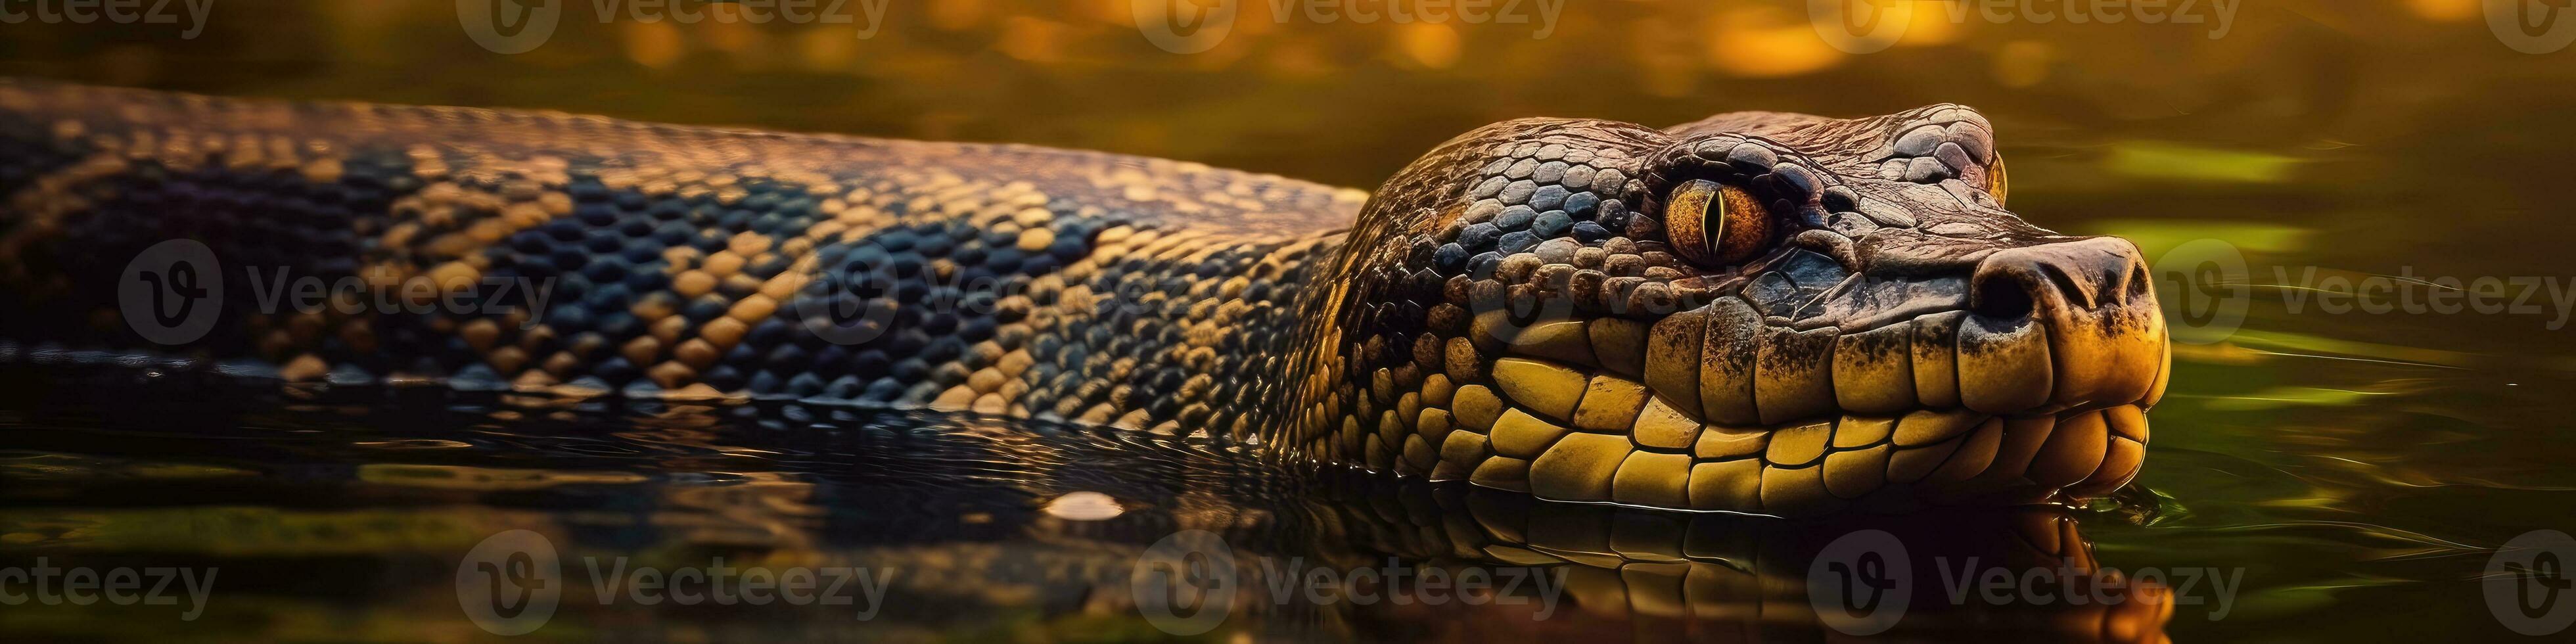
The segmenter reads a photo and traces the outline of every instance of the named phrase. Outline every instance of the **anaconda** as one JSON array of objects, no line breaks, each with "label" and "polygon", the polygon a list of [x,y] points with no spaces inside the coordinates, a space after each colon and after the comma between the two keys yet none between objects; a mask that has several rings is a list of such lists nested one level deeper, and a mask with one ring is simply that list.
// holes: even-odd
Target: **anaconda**
[{"label": "anaconda", "polygon": [[1664,129],[1605,120],[1521,119],[1482,127],[1439,145],[1370,193],[1183,162],[1012,145],[917,142],[648,124],[554,113],[232,99],[0,80],[0,336],[16,359],[121,360],[314,386],[415,383],[578,396],[793,400],[1029,417],[1243,441],[1286,456],[1416,478],[1466,481],[1549,499],[1788,515],[1870,507],[2090,498],[2124,485],[2143,465],[2147,411],[2169,375],[2166,336],[2137,248],[2120,238],[2055,235],[2013,215],[1991,122],[1970,108],[1944,104],[1868,119],[1740,112]]}]

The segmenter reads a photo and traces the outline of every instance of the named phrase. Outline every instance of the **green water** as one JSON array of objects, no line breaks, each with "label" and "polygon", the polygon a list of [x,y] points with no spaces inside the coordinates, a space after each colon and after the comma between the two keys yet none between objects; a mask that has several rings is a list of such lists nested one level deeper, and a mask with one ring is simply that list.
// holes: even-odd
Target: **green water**
[{"label": "green water", "polygon": [[[2574,530],[2576,345],[2567,332],[2571,270],[2566,144],[2576,132],[2576,50],[2529,56],[2504,47],[2471,0],[2247,2],[2218,39],[2211,24],[1930,24],[1888,51],[1852,56],[1822,46],[1797,3],[1569,0],[1544,39],[1529,25],[1314,24],[1254,17],[1214,51],[1185,57],[1156,49],[1125,22],[1126,0],[895,2],[872,38],[843,25],[656,25],[571,19],[544,48],[511,57],[480,50],[457,29],[452,2],[223,2],[195,40],[153,26],[0,24],[0,73],[230,94],[562,109],[650,120],[937,139],[1013,141],[1165,156],[1365,187],[1451,134],[1512,116],[1587,116],[1665,125],[1744,108],[1861,116],[1943,101],[1979,106],[1998,126],[2017,213],[2061,232],[2127,235],[2148,253],[2182,340],[2138,491],[2075,517],[2103,566],[2219,570],[2241,575],[2223,612],[2210,588],[2187,592],[2162,629],[2182,640],[2483,639],[2506,636],[2477,583],[2496,547],[2532,529]],[[452,580],[464,552],[495,531],[539,528],[571,552],[625,554],[674,566],[724,555],[778,565],[919,561],[912,569],[982,571],[987,578],[899,580],[885,618],[858,623],[837,608],[569,607],[538,636],[733,640],[777,635],[885,639],[1124,639],[1162,635],[1096,580],[1122,578],[1143,546],[1182,527],[1217,526],[1245,552],[1322,558],[1408,555],[1277,467],[1202,445],[1126,445],[1121,438],[967,420],[888,417],[743,418],[673,410],[491,414],[489,409],[347,416],[327,406],[204,408],[105,385],[72,400],[15,399],[0,428],[0,561],[223,568],[203,616],[175,622],[180,606],[7,606],[0,627],[49,638],[120,639],[173,631],[209,638],[452,640],[491,637],[459,612]],[[1817,628],[1724,617],[1675,622],[1594,601],[1556,619],[1507,621],[1488,610],[1327,606],[1251,614],[1205,636],[1426,638],[1491,633],[1648,640],[1818,637]],[[1065,493],[1104,492],[1121,506],[1111,519],[1066,519]],[[2424,304],[2418,313],[2343,306],[2339,292],[2380,286],[2383,301]],[[2483,279],[2503,308],[2438,311],[2437,298],[2477,294]],[[1343,493],[1332,503],[1402,505],[1405,493]],[[2198,259],[2241,257],[2242,273],[2198,272]],[[967,552],[1014,560],[1008,566],[957,564]],[[2238,323],[2197,307],[2241,303]]]}]

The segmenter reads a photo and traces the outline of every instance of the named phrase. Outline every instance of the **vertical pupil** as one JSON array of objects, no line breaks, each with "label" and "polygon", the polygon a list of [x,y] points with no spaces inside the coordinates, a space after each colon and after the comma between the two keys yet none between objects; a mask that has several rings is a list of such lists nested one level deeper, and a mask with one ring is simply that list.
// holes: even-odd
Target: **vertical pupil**
[{"label": "vertical pupil", "polygon": [[1704,187],[1709,193],[1705,202],[1706,206],[1701,214],[1703,243],[1711,256],[1715,256],[1721,247],[1725,232],[1726,218],[1725,193],[1712,184]]}]

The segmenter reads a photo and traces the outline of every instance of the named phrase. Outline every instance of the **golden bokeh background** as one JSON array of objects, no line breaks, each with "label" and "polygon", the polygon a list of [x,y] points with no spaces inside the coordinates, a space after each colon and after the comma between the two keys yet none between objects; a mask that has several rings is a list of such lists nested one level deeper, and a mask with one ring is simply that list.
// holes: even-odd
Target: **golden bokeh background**
[{"label": "golden bokeh background", "polygon": [[[2330,142],[2368,143],[2376,131],[2422,127],[2409,121],[2457,96],[2564,106],[2576,53],[2536,57],[2506,49],[2488,29],[2479,0],[2191,0],[2171,0],[2179,18],[2159,23],[1994,22],[1949,0],[1858,0],[1907,25],[1891,50],[1855,56],[1819,37],[1806,0],[1493,0],[1502,19],[1359,23],[1350,10],[1451,4],[1440,0],[814,0],[846,21],[752,24],[741,5],[680,0],[697,22],[633,20],[656,0],[562,0],[564,20],[550,41],[527,54],[499,55],[477,47],[461,29],[454,0],[215,0],[201,35],[181,40],[185,24],[0,24],[0,73],[233,94],[565,109],[652,120],[934,139],[1014,141],[1182,158],[1366,187],[1439,140],[1486,122],[1521,116],[1587,116],[1666,125],[1739,108],[1870,115],[1939,101],[1978,105],[2004,126],[2005,144],[2145,138],[2277,151]],[[1207,52],[1182,56],[1154,47],[1135,26],[1138,2],[1236,6],[1239,15],[1224,39]],[[1996,0],[2055,16],[2091,0]],[[1346,6],[1318,23],[1314,7]]]}]

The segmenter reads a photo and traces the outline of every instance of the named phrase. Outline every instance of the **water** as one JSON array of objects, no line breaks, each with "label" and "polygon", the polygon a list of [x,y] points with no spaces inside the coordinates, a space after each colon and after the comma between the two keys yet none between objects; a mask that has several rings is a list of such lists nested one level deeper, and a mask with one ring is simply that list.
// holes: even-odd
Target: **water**
[{"label": "water", "polygon": [[[1616,640],[1814,639],[1826,635],[1804,604],[1805,563],[1839,534],[1869,526],[1906,536],[1921,557],[2033,558],[2072,525],[2098,565],[2132,572],[2218,570],[2230,587],[2180,587],[2170,616],[2102,615],[2066,606],[1918,607],[1895,632],[1916,639],[2060,639],[2076,624],[2134,624],[2184,640],[2484,639],[2505,635],[2477,582],[2495,548],[2532,529],[2576,530],[2576,449],[2565,401],[2576,399],[2576,352],[2565,331],[2569,225],[2564,162],[2576,51],[2532,57],[2501,46],[2471,0],[2249,3],[2220,39],[2206,25],[1920,24],[1897,49],[1858,57],[1823,48],[1792,3],[1572,2],[1546,39],[1521,26],[1251,24],[1210,55],[1184,58],[1153,49],[1119,19],[1126,2],[898,2],[874,39],[805,27],[571,22],[545,49],[494,57],[455,34],[448,2],[287,2],[215,16],[203,38],[75,25],[0,25],[0,72],[237,94],[555,108],[647,119],[942,139],[1007,140],[1150,154],[1366,186],[1446,136],[1504,117],[1563,114],[1674,124],[1728,108],[1868,114],[1948,100],[1978,106],[1999,124],[2017,212],[2057,230],[2127,235],[2155,259],[2171,319],[2197,321],[2205,303],[2245,303],[2241,322],[2179,325],[2173,382],[2138,486],[2091,508],[1805,524],[1542,504],[1455,488],[1394,485],[1265,460],[1228,445],[945,416],[863,414],[833,409],[570,406],[558,402],[343,391],[313,399],[209,388],[192,377],[11,372],[0,424],[0,565],[220,567],[205,613],[181,623],[177,606],[6,606],[0,630],[45,639],[224,638],[453,640],[489,637],[458,608],[457,565],[486,537],[512,528],[537,530],[563,555],[563,602],[538,637],[727,640],[788,636],[1039,641],[1162,638],[1126,582],[1160,539],[1187,529],[1219,535],[1251,604],[1199,639],[1460,639],[1512,634]],[[631,566],[859,567],[896,570],[876,618],[858,621],[859,606],[601,605],[581,560],[625,557]],[[1267,602],[1278,566],[1356,570],[1391,558],[1408,568],[1562,571],[1563,601],[1542,620],[1538,603]],[[2447,277],[2499,279],[2508,299],[2537,284],[2532,310],[2374,313],[2330,299],[2371,276],[2399,276],[2386,296],[2428,299]],[[2248,268],[2211,279],[2167,279],[2230,251]],[[1679,550],[1736,576],[1676,576],[1664,555]],[[1918,605],[1945,592],[1927,573],[1916,577]]]},{"label": "water", "polygon": [[[2039,508],[1801,522],[1538,502],[1516,493],[1386,481],[1374,476],[1267,461],[1236,445],[1125,432],[794,405],[713,407],[368,388],[277,396],[192,374],[51,368],[12,376],[15,408],[95,409],[8,418],[0,533],[12,566],[214,568],[213,588],[190,630],[207,637],[458,639],[484,633],[458,605],[458,567],[472,565],[478,546],[524,529],[557,555],[558,604],[540,637],[712,640],[855,636],[870,639],[1223,639],[1448,638],[1542,630],[1599,635],[1821,633],[1803,603],[1805,573],[1822,545],[1857,529],[1894,530],[1913,554],[2052,565],[2080,515],[2127,522],[2135,517]],[[844,604],[745,604],[643,605],[631,570],[711,569],[730,566],[850,576]],[[2049,639],[2106,622],[2151,628],[2154,610],[2143,603],[2110,619],[2094,608],[2053,610],[2019,606],[1918,610],[1898,633]],[[172,606],[12,608],[5,626],[24,632],[118,638],[156,633],[198,605],[188,599]],[[1220,631],[1190,630],[1187,611],[1138,593],[1137,571],[1161,564],[1202,565],[1173,587],[1227,597]],[[1396,571],[1487,576],[1487,592],[1352,577]],[[237,402],[119,407],[116,397]],[[1920,590],[1931,593],[1936,566],[1922,565]],[[2134,502],[2120,511],[2159,512],[2154,501]]]}]

